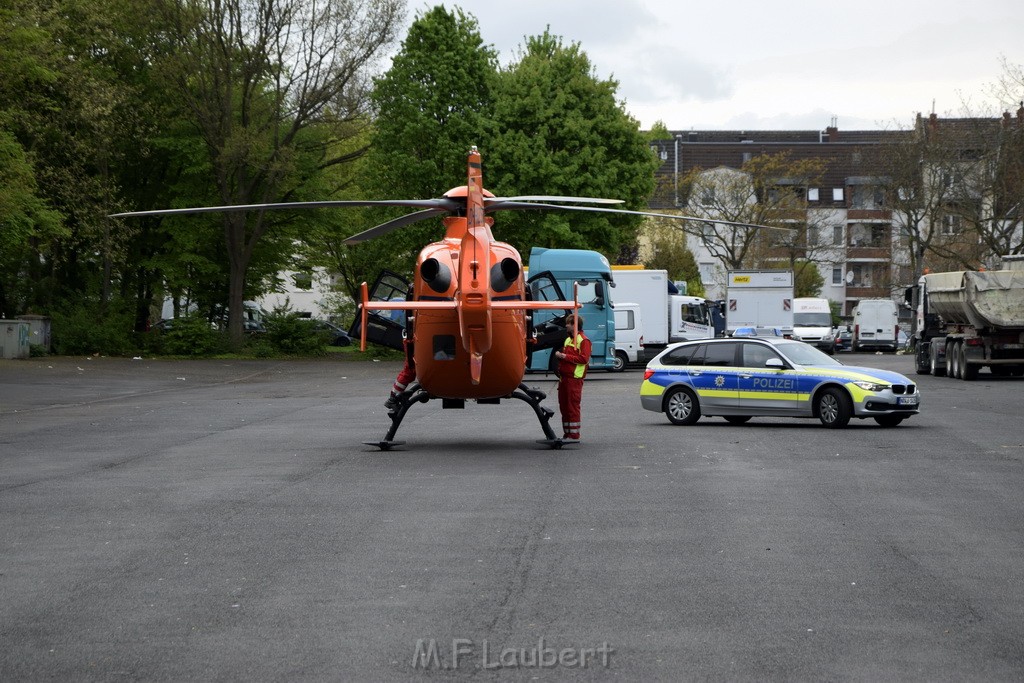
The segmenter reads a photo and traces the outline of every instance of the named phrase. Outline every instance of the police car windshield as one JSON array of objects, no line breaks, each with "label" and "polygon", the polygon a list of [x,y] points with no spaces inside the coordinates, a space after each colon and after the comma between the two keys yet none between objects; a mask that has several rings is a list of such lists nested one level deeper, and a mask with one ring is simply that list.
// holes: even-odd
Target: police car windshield
[{"label": "police car windshield", "polygon": [[835,366],[843,364],[807,343],[796,341],[787,341],[775,343],[776,348],[781,352],[789,359],[796,364],[810,366]]}]

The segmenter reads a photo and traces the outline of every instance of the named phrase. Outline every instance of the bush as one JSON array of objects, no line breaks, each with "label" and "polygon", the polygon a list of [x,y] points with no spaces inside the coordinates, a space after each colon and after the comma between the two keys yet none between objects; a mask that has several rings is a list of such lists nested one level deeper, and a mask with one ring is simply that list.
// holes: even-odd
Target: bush
[{"label": "bush", "polygon": [[224,333],[214,328],[209,321],[200,316],[189,316],[170,320],[165,331],[150,331],[150,350],[155,353],[189,356],[208,356],[224,352],[228,349],[227,339]]},{"label": "bush", "polygon": [[326,334],[317,333],[311,329],[309,322],[300,318],[294,314],[280,314],[276,312],[266,316],[266,332],[260,336],[260,340],[268,343],[281,353],[289,355],[322,356],[326,354],[326,347],[329,340]]},{"label": "bush", "polygon": [[89,355],[98,353],[108,355],[129,355],[137,349],[133,335],[134,313],[129,307],[112,303],[105,307],[96,302],[86,300],[66,304],[51,313],[51,326],[54,350],[61,355]]}]

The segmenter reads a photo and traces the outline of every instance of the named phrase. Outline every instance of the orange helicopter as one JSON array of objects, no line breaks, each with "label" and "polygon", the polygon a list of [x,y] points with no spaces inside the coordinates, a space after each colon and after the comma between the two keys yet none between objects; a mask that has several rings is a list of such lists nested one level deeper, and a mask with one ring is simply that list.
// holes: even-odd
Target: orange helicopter
[{"label": "orange helicopter", "polygon": [[[571,210],[654,216],[684,220],[708,220],[690,217],[595,206],[571,206],[563,202],[603,205],[620,204],[622,200],[555,196],[496,197],[482,186],[481,156],[475,145],[468,154],[467,184],[447,191],[441,198],[424,200],[346,200],[222,206],[120,213],[112,217],[233,211],[358,206],[394,206],[420,209],[350,237],[344,243],[355,244],[422,220],[444,215],[445,237],[422,248],[417,260],[412,288],[401,276],[385,271],[371,290],[362,282],[360,310],[350,332],[360,337],[363,351],[368,340],[412,353],[416,377],[397,398],[398,407],[389,413],[392,423],[383,440],[364,442],[385,451],[404,442],[393,439],[407,411],[416,403],[441,398],[443,408],[462,408],[467,400],[493,404],[509,397],[525,401],[534,409],[546,438],[539,442],[556,449],[575,441],[558,438],[548,423],[554,412],[541,404],[547,395],[523,383],[530,352],[561,345],[571,328],[576,333],[574,310],[580,307],[574,291],[572,300],[564,299],[555,281],[526,287],[520,253],[509,244],[495,240],[491,230],[493,219],[489,214],[501,210]],[[564,310],[566,314],[534,329],[530,311],[544,309]],[[760,228],[768,226],[713,220],[740,227]],[[556,299],[544,299],[548,292],[556,292]]]}]

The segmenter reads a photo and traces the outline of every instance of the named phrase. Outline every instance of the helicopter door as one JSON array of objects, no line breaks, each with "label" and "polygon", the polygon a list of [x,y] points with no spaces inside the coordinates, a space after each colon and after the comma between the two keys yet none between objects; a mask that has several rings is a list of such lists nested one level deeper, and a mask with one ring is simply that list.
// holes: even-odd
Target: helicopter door
[{"label": "helicopter door", "polygon": [[[567,337],[566,313],[560,314],[556,311],[550,310],[534,310],[531,317],[530,334],[536,333],[536,344],[530,345],[530,351],[536,351],[562,347]],[[535,301],[566,301],[561,289],[550,271],[545,271],[531,277],[528,281],[530,298]]]},{"label": "helicopter door", "polygon": [[[404,350],[403,339],[407,326],[407,310],[374,310],[370,309],[367,313],[367,341],[398,350]],[[374,301],[405,301],[410,293],[409,283],[398,274],[385,270],[380,274],[369,292],[369,300]],[[361,317],[358,312],[349,330],[350,336],[355,339],[361,336]]]}]

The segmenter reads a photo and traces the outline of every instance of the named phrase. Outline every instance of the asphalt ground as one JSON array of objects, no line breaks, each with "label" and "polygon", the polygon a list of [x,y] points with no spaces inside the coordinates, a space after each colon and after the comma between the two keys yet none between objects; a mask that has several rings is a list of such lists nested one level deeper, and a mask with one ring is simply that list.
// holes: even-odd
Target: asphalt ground
[{"label": "asphalt ground", "polygon": [[[520,400],[445,411],[433,403],[414,407],[397,435],[408,444],[385,454],[360,442],[381,439],[389,424],[382,404],[398,364],[348,361],[167,361],[69,357],[0,362],[0,680],[408,680],[461,678],[531,680],[1021,680],[1024,676],[1024,381],[982,375],[977,382],[914,376],[910,356],[843,354],[841,360],[902,371],[920,381],[923,413],[890,430],[862,420],[835,432],[809,420],[755,419],[742,427],[707,418],[686,428],[639,408],[640,372],[590,374],[584,389],[583,444],[552,452],[535,442],[542,436],[532,410]],[[555,409],[553,380],[529,374],[526,382],[548,390]]]}]

